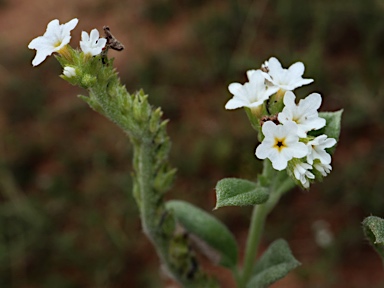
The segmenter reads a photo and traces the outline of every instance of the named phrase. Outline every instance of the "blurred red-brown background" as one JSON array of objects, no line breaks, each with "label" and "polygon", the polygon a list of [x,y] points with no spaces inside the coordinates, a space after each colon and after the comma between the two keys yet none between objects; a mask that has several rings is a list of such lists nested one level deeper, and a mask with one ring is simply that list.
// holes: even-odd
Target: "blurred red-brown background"
[{"label": "blurred red-brown background", "polygon": [[[226,87],[232,82],[245,82],[245,70],[259,67],[262,62],[272,56],[278,57],[285,67],[296,61],[303,61],[306,66],[305,77],[314,78],[316,82],[295,91],[300,98],[314,91],[323,95],[322,111],[334,111],[344,107],[341,138],[333,160],[333,172],[321,183],[314,185],[309,193],[295,189],[282,198],[279,204],[269,217],[262,243],[262,249],[277,238],[284,238],[290,243],[293,253],[303,265],[272,287],[335,287],[340,288],[384,287],[384,274],[381,261],[365,240],[361,228],[361,220],[372,214],[384,218],[384,155],[383,132],[384,85],[382,80],[384,57],[384,3],[379,0],[308,1],[304,0],[236,1],[173,0],[119,1],[112,0],[54,1],[0,0],[0,98],[0,287],[167,287],[154,250],[141,231],[137,208],[131,195],[131,147],[129,141],[119,129],[92,110],[76,96],[87,92],[70,85],[57,76],[62,72],[59,65],[52,56],[35,69],[30,65],[35,52],[27,49],[30,40],[44,33],[47,23],[57,17],[63,24],[76,16],[80,21],[72,34],[71,46],[77,47],[81,32],[109,25],[113,34],[127,47],[122,53],[111,51],[120,75],[129,92],[144,88],[153,105],[162,107],[166,118],[170,119],[168,130],[173,142],[171,161],[178,170],[178,177],[168,197],[187,200],[209,211],[215,206],[214,188],[217,181],[230,176],[255,179],[261,168],[260,162],[255,158],[256,137],[243,111],[224,111],[224,104],[231,97]],[[221,208],[212,213],[228,225],[243,247],[252,208]],[[316,241],[316,224],[322,223],[333,240],[325,246]],[[221,277],[222,287],[232,287],[229,272],[216,268],[210,269]]]}]

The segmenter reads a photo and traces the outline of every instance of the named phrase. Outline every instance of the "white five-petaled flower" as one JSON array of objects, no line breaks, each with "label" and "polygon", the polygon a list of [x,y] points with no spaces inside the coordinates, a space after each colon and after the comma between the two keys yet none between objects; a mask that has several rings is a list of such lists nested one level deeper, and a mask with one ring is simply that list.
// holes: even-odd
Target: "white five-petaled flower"
[{"label": "white five-petaled flower", "polygon": [[331,157],[325,150],[326,148],[330,148],[334,146],[335,145],[337,141],[333,138],[327,138],[327,135],[323,134],[315,138],[307,143],[308,151],[307,160],[309,164],[313,164],[314,159],[319,159],[321,163],[325,165],[331,163]]},{"label": "white five-petaled flower", "polygon": [[29,43],[28,48],[36,50],[36,55],[32,62],[32,66],[37,66],[45,60],[47,56],[49,56],[54,52],[60,52],[69,42],[71,38],[70,31],[74,29],[78,23],[78,19],[75,18],[70,21],[64,24],[59,25],[59,20],[56,19],[51,21],[47,26],[46,31],[43,36],[40,36],[34,39]]},{"label": "white five-petaled flower", "polygon": [[259,106],[273,94],[277,92],[278,88],[276,87],[266,85],[264,76],[260,70],[248,70],[247,75],[249,81],[244,84],[236,83],[231,83],[228,88],[230,92],[234,95],[233,98],[228,101],[225,106],[226,109],[235,109],[243,107],[254,108]]},{"label": "white five-petaled flower", "polygon": [[268,73],[263,72],[264,77],[275,85],[282,89],[287,91],[291,91],[297,88],[310,83],[313,82],[313,79],[306,79],[302,78],[305,68],[303,62],[297,62],[293,64],[287,69],[283,68],[279,60],[274,57],[272,57],[263,65],[268,68]]},{"label": "white five-petaled flower", "polygon": [[99,38],[99,33],[97,29],[93,29],[89,34],[83,30],[81,36],[82,40],[80,42],[80,46],[82,50],[85,54],[91,54],[89,55],[95,56],[101,53],[103,48],[105,47],[107,40],[104,38]]},{"label": "white five-petaled flower", "polygon": [[262,131],[265,137],[261,144],[256,148],[256,156],[260,159],[265,159],[267,158],[271,160],[273,168],[280,171],[287,167],[287,162],[293,158],[301,158],[307,155],[308,151],[306,146],[304,143],[300,142],[297,133],[297,124],[291,121],[287,122],[283,125],[277,125],[271,121],[266,121],[262,127]]},{"label": "white five-petaled flower", "polygon": [[312,166],[310,164],[301,162],[298,162],[294,167],[293,173],[296,179],[300,181],[304,188],[309,188],[310,183],[308,179],[315,179],[315,175],[311,172],[308,170],[312,169]]},{"label": "white five-petaled flower", "polygon": [[282,111],[278,115],[278,120],[283,124],[290,121],[294,121],[298,126],[298,136],[301,138],[305,138],[308,131],[315,130],[319,129],[325,126],[326,120],[318,116],[317,110],[320,106],[322,100],[320,94],[316,93],[312,93],[304,99],[301,99],[296,106],[295,100],[295,96],[293,92],[287,91],[284,96],[284,107]]}]

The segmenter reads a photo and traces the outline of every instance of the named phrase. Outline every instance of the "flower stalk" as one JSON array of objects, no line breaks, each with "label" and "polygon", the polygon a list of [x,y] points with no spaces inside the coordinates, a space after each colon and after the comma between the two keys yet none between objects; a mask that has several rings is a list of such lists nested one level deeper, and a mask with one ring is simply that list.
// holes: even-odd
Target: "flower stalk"
[{"label": "flower stalk", "polygon": [[147,96],[141,91],[133,95],[129,94],[119,80],[117,74],[112,68],[111,61],[104,65],[101,60],[94,58],[98,63],[101,72],[95,75],[98,81],[94,82],[88,89],[90,93],[89,97],[81,97],[93,108],[121,127],[130,137],[134,150],[133,164],[134,168],[133,178],[134,182],[134,196],[139,207],[143,231],[153,244],[161,261],[170,275],[174,279],[185,287],[215,287],[215,283],[195,265],[196,261],[195,256],[189,247],[188,241],[179,241],[183,237],[175,230],[176,222],[172,214],[166,210],[163,195],[169,189],[176,171],[168,164],[168,155],[170,147],[170,142],[166,132],[166,121],[161,120],[162,113],[160,109],[153,109],[147,100]]},{"label": "flower stalk", "polygon": [[269,190],[269,197],[266,203],[254,206],[249,227],[244,257],[243,268],[242,272],[238,278],[238,288],[244,288],[246,286],[252,276],[256,257],[258,253],[259,248],[267,216],[274,208],[283,194],[291,189],[295,186],[294,182],[288,177],[285,172],[278,172],[274,170],[271,164],[272,163],[265,159],[262,173],[259,177],[259,183]]},{"label": "flower stalk", "polygon": [[[269,187],[273,181],[268,180],[275,175],[274,171],[268,161],[264,161],[263,170],[261,177],[267,181],[261,185],[268,188],[270,197],[266,203],[255,205],[253,209],[247,237],[243,266],[243,270],[239,278],[241,280],[238,284],[239,288],[245,288],[252,274],[252,268],[253,268],[260,243],[267,215],[271,210],[268,204],[272,198],[271,197],[271,190]],[[279,199],[275,199],[276,203]]]},{"label": "flower stalk", "polygon": [[260,242],[265,223],[266,217],[268,213],[267,204],[262,204],[260,205],[255,205],[253,209],[250,226],[249,225],[249,230],[246,244],[244,260],[243,271],[240,278],[239,288],[244,288],[248,282],[252,274],[252,269],[254,265]]}]

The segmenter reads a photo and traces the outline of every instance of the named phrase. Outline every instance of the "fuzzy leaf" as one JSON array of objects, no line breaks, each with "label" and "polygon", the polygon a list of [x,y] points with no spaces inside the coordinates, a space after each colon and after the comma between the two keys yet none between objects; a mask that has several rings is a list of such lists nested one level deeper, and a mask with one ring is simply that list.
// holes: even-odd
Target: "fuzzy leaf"
[{"label": "fuzzy leaf", "polygon": [[365,218],[363,222],[362,221],[364,233],[370,242],[370,243],[375,249],[384,261],[384,219],[374,216],[370,216],[366,218]]},{"label": "fuzzy leaf", "polygon": [[278,239],[272,243],[264,253],[256,264],[253,271],[253,276],[247,284],[246,288],[263,288],[268,286],[284,277],[292,270],[302,264],[294,258],[287,242],[282,239]]},{"label": "fuzzy leaf", "polygon": [[226,267],[231,268],[236,267],[238,255],[238,250],[236,241],[232,234],[224,224],[214,217],[201,209],[183,201],[172,200],[167,202],[166,205],[167,209],[172,210],[177,220],[183,225],[186,230],[196,236],[210,247],[214,249],[211,254],[219,253],[219,264]]},{"label": "fuzzy leaf", "polygon": [[333,112],[320,112],[318,115],[326,120],[326,126],[324,129],[324,134],[326,134],[329,138],[333,138],[337,140],[339,139],[341,124],[341,119],[343,111],[343,109],[341,109],[341,110]]},{"label": "fuzzy leaf", "polygon": [[226,206],[236,206],[255,205],[264,203],[268,200],[269,194],[266,188],[259,186],[255,183],[247,180],[235,178],[226,178],[219,181],[216,186],[216,195],[217,201],[215,209]]}]

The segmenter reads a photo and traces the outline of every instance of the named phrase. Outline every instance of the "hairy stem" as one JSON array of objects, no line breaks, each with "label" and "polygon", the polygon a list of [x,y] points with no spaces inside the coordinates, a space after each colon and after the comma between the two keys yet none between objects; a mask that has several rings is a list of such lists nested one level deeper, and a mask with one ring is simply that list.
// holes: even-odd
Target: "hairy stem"
[{"label": "hairy stem", "polygon": [[259,176],[264,179],[258,182],[264,182],[263,186],[269,189],[269,198],[267,202],[263,204],[254,206],[251,219],[246,245],[244,260],[243,271],[239,280],[239,288],[245,288],[252,275],[252,270],[254,266],[264,227],[267,216],[277,204],[281,196],[286,192],[291,189],[294,185],[293,181],[288,177],[285,172],[278,172],[273,169],[269,161],[265,159],[262,175]]},{"label": "hairy stem", "polygon": [[241,288],[245,287],[250,278],[252,273],[252,269],[254,265],[255,259],[257,253],[261,238],[266,218],[268,210],[266,204],[256,205],[253,210],[250,226],[249,232],[246,245],[244,260],[243,273],[241,279],[240,286]]},{"label": "hairy stem", "polygon": [[170,188],[175,172],[171,167],[168,160],[170,142],[166,132],[166,121],[161,120],[162,113],[160,109],[155,109],[148,103],[147,96],[141,91],[131,95],[120,82],[117,74],[112,67],[112,61],[106,60],[102,61],[95,56],[89,66],[89,71],[79,72],[78,85],[88,89],[89,97],[81,96],[93,109],[105,116],[125,131],[133,144],[134,151],[133,164],[134,168],[133,179],[134,184],[133,193],[140,211],[141,223],[145,234],[154,246],[163,266],[170,276],[185,287],[217,287],[216,282],[204,274],[199,266],[185,234],[178,232],[176,228],[176,221],[172,214],[166,210],[163,195]]}]

